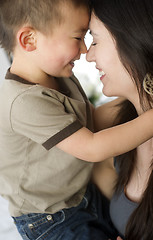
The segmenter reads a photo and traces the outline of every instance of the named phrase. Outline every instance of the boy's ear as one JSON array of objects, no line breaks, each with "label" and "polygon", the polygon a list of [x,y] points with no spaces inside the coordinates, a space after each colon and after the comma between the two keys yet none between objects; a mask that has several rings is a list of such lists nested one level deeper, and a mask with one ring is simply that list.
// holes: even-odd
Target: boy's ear
[{"label": "boy's ear", "polygon": [[17,34],[17,39],[20,45],[24,50],[29,51],[34,51],[36,48],[36,32],[33,28],[29,27],[24,27],[20,29]]}]

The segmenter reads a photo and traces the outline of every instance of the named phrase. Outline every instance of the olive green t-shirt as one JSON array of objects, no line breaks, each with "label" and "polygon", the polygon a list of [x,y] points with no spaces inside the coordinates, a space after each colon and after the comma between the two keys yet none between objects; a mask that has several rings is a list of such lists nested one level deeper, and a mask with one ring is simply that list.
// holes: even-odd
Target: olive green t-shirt
[{"label": "olive green t-shirt", "polygon": [[93,164],[76,158],[71,155],[64,152],[55,145],[84,126],[93,131],[92,117],[92,113],[89,102],[78,81],[73,75],[71,78],[57,78],[61,87],[61,92],[35,84],[30,83],[16,75],[12,74],[8,71],[5,79],[0,88],[0,194],[9,201],[10,214],[15,217],[23,214],[32,213],[54,213],[62,209],[78,205],[82,199],[92,171]]}]

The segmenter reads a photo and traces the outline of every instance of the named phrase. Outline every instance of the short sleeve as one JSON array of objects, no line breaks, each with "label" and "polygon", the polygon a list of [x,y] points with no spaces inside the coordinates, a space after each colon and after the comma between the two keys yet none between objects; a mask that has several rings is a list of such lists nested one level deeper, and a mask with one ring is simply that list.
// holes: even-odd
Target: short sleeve
[{"label": "short sleeve", "polygon": [[35,87],[35,91],[31,90],[23,93],[15,99],[12,105],[10,114],[10,118],[12,130],[18,134],[20,134],[24,137],[26,137],[37,143],[41,144],[48,150],[67,137],[78,130],[83,126],[78,119],[73,111],[68,112],[66,107],[64,104],[64,97],[60,99],[56,94],[51,91],[46,93],[38,88]]}]

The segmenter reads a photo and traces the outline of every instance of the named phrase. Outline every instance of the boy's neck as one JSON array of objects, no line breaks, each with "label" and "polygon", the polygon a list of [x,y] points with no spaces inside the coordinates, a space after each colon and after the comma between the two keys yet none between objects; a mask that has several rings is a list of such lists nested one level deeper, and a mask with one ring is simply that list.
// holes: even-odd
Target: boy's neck
[{"label": "boy's neck", "polygon": [[42,72],[35,68],[36,67],[31,65],[33,64],[16,64],[13,60],[12,66],[11,64],[10,72],[17,75],[22,78],[32,83],[42,85],[42,86],[54,89],[58,91],[58,84],[55,77],[49,75],[44,72]]}]

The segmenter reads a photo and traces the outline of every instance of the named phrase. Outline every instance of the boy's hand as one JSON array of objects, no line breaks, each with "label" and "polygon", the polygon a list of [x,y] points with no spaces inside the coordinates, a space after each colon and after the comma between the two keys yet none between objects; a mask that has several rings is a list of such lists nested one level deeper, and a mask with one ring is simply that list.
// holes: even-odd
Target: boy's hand
[{"label": "boy's hand", "polygon": [[[118,240],[124,240],[122,238],[118,236],[117,239]],[[110,240],[112,239],[107,239]]]}]

